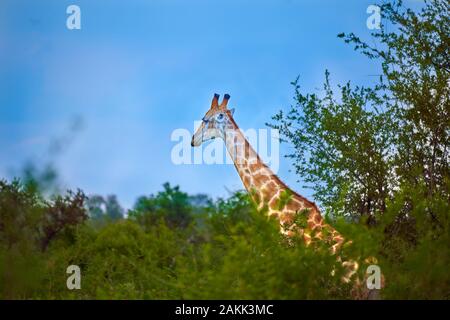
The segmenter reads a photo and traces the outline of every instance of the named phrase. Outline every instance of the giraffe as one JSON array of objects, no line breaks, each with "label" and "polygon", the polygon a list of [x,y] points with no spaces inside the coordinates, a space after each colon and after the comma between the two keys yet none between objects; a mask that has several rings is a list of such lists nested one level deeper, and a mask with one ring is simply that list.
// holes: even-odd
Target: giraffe
[{"label": "giraffe", "polygon": [[[345,240],[343,236],[329,224],[325,222],[316,204],[292,190],[263,162],[242,133],[233,118],[234,110],[227,107],[230,95],[226,94],[219,105],[219,94],[214,94],[210,108],[205,114],[199,127],[193,136],[191,142],[192,147],[200,146],[203,142],[217,138],[223,138],[227,150],[242,181],[245,188],[259,210],[265,210],[269,216],[274,217],[280,223],[280,232],[289,239],[295,236],[300,236],[308,247],[313,241],[324,241],[329,244],[331,254],[336,254],[343,245]],[[348,271],[341,279],[348,284],[359,269],[359,264],[355,261],[342,261],[339,255],[337,258]],[[300,215],[305,217],[303,224],[299,224],[296,218]],[[356,282],[360,285],[360,281],[356,278]]]}]

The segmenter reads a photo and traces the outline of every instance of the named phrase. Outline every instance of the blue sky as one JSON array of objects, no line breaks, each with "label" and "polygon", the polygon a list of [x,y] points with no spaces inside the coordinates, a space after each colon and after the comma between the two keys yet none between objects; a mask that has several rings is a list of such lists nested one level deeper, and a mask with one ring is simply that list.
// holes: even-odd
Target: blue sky
[{"label": "blue sky", "polygon": [[[287,0],[233,1],[131,0],[127,1],[105,0],[40,1],[2,0],[0,7],[0,177],[11,178],[28,159],[38,163],[54,162],[64,185],[71,188],[80,188],[89,194],[117,194],[124,207],[130,207],[138,196],[158,192],[165,181],[176,184],[189,193],[207,193],[214,197],[228,195],[227,190],[241,189],[242,185],[233,165],[173,165],[170,156],[174,143],[169,138],[175,128],[193,129],[193,122],[201,118],[206,111],[214,92],[231,94],[230,106],[235,107],[235,121],[243,128],[263,128],[272,115],[293,103],[293,89],[290,82],[300,75],[300,83],[305,92],[320,92],[325,69],[329,69],[334,85],[351,79],[354,84],[370,84],[380,72],[379,65],[366,59],[336,37],[337,33],[353,31],[367,40],[370,32],[366,27],[367,7],[373,2],[362,0]],[[303,188],[293,173],[288,159],[281,158],[279,176],[297,191],[309,196],[311,191]],[[71,3],[81,7],[81,30],[67,30],[66,25],[66,9]],[[57,154],[48,151],[56,138],[66,146]],[[75,120],[78,124],[78,131],[70,132]],[[405,1],[406,5],[416,4],[420,1]],[[282,146],[281,153],[285,154],[289,150]]]}]

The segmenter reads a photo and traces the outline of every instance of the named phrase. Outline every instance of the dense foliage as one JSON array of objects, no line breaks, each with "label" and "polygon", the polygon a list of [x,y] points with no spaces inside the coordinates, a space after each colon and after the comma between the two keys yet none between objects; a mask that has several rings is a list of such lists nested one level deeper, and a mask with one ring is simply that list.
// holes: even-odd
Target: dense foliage
[{"label": "dense foliage", "polygon": [[[417,277],[414,281],[401,273],[391,275],[392,286],[403,293],[426,283],[433,294],[423,292],[422,298],[431,297],[441,290],[440,297],[449,297],[449,278],[445,270],[449,265],[450,254],[449,247],[450,181],[450,90],[449,58],[450,38],[450,5],[444,1],[426,1],[419,13],[405,8],[401,1],[386,2],[381,7],[383,25],[372,34],[374,42],[365,42],[352,33],[338,35],[370,59],[380,61],[382,73],[378,82],[372,87],[351,86],[350,82],[338,86],[338,95],[334,92],[330,83],[330,75],[326,71],[323,94],[310,94],[301,92],[298,79],[294,82],[296,103],[286,112],[281,111],[273,117],[274,123],[268,125],[280,130],[282,139],[293,146],[293,152],[287,156],[293,159],[295,169],[300,179],[309,184],[315,192],[314,196],[330,216],[366,224],[379,230],[381,247],[378,256],[382,256],[392,264],[413,263],[406,272],[415,272]],[[428,257],[427,250],[436,251],[438,255]]]},{"label": "dense foliage", "polygon": [[[3,180],[0,184],[0,298],[7,299],[185,299],[191,298],[210,299],[228,298],[239,299],[278,299],[349,298],[351,287],[342,283],[339,276],[345,272],[326,246],[305,247],[301,241],[288,241],[281,236],[276,222],[254,208],[246,194],[237,193],[224,200],[211,201],[203,196],[191,197],[167,183],[157,195],[139,199],[127,218],[104,220],[99,224],[95,218],[85,219],[89,211],[81,192],[44,201],[37,190],[16,181],[9,183]],[[449,241],[448,233],[436,239],[432,236],[422,239],[413,246],[407,247],[408,243],[386,237],[383,228],[369,228],[363,224],[349,224],[341,219],[333,223],[345,236],[354,240],[355,244],[343,250],[349,255],[365,257],[382,251],[379,262],[388,283],[383,292],[383,298],[448,298],[449,282],[447,273],[448,255],[444,249]],[[78,265],[81,269],[81,290],[69,290],[66,285],[68,265]],[[330,276],[333,269],[336,276]]]},{"label": "dense foliage", "polygon": [[[300,245],[294,247],[281,237],[276,223],[270,221],[252,207],[246,194],[237,193],[226,200],[197,202],[197,197],[190,197],[177,188],[166,184],[163,191],[154,196],[139,199],[127,219],[115,219],[99,225],[94,218],[82,223],[88,211],[81,194],[58,197],[50,201],[43,200],[37,191],[17,181],[10,183],[3,181],[0,185],[0,233],[1,237],[0,258],[0,293],[2,298],[126,298],[149,299],[213,298],[327,298],[331,292],[338,297],[345,297],[346,293],[337,276],[331,278],[330,271],[333,266],[339,275],[341,268],[326,248],[313,251]],[[66,286],[66,267],[74,264],[80,266],[82,271],[81,290],[69,291]],[[49,225],[48,221],[54,221],[52,225],[59,226],[58,221],[66,221],[65,228],[57,228],[48,246],[42,246],[42,240],[48,238],[45,226]],[[77,226],[71,223],[79,218]]]},{"label": "dense foliage", "polygon": [[[443,1],[431,1],[418,13],[403,9],[401,1],[381,5],[382,21],[390,22],[389,29],[384,25],[372,35],[379,43],[370,46],[352,33],[338,35],[368,57],[381,62],[382,74],[378,83],[371,88],[353,87],[348,83],[338,86],[338,96],[332,89],[327,71],[323,95],[301,92],[298,79],[294,82],[296,103],[286,112],[281,111],[274,117],[275,123],[271,125],[280,130],[283,139],[293,145],[295,151],[288,156],[293,158],[297,175],[315,190],[315,197],[335,215],[345,214],[355,218],[365,217],[370,221],[387,210],[386,202],[394,199],[397,193],[406,188],[413,188],[429,199],[440,197],[449,200],[450,88],[449,59],[450,29],[450,5]],[[429,216],[434,224],[442,224],[431,211]]]}]

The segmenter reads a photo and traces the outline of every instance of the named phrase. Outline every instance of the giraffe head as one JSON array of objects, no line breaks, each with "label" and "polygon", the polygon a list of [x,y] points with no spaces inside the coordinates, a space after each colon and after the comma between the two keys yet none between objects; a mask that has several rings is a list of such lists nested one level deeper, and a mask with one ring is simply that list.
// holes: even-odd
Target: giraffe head
[{"label": "giraffe head", "polygon": [[200,126],[192,137],[191,146],[200,146],[204,142],[219,137],[224,138],[226,130],[230,127],[232,116],[234,112],[234,109],[228,109],[227,106],[230,96],[229,94],[225,94],[221,104],[218,104],[219,94],[214,94],[210,108],[202,119],[202,122]]}]

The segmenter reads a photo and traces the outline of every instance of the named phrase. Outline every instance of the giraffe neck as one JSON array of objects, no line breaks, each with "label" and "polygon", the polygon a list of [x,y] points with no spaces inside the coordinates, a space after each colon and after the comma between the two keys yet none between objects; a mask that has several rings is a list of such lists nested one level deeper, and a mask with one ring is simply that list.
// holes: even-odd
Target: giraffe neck
[{"label": "giraffe neck", "polygon": [[[230,118],[229,124],[224,136],[226,147],[229,154],[242,181],[244,186],[258,206],[259,207],[263,206],[264,200],[267,202],[281,189],[287,188],[278,178],[270,168],[264,163],[245,137],[236,124],[233,119]],[[265,190],[265,196],[258,195],[258,191],[260,191]]]},{"label": "giraffe neck", "polygon": [[234,120],[230,117],[227,129],[223,135],[227,150],[244,185],[244,186],[260,210],[266,205],[270,215],[273,214],[279,215],[281,213],[277,205],[283,194],[288,194],[293,196],[291,207],[295,207],[295,211],[299,211],[305,209],[309,209],[320,216],[319,210],[314,203],[299,195],[292,190],[278,178],[278,176],[264,163],[240,130]]}]

